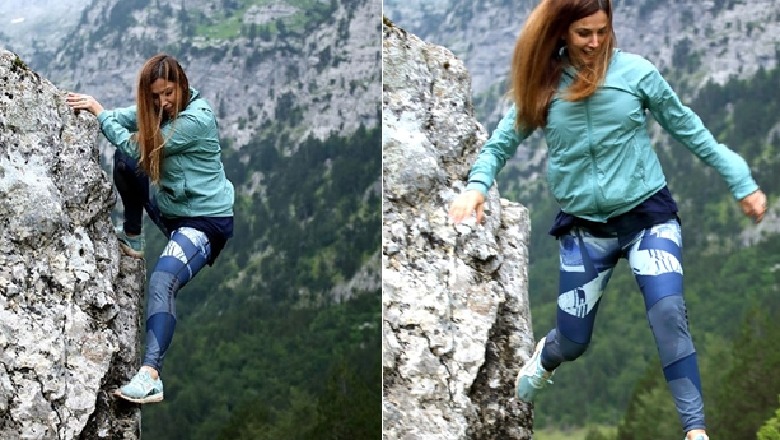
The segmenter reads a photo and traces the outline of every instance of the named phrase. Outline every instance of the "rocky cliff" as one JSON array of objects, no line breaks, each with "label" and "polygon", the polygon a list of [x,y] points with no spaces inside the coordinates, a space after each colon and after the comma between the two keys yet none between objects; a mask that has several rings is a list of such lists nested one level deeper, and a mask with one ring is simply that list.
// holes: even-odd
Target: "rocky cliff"
[{"label": "rocky cliff", "polygon": [[139,439],[140,415],[138,408],[115,400],[110,392],[132,375],[137,367],[137,339],[144,285],[144,263],[121,256],[109,215],[114,203],[111,183],[99,165],[96,143],[97,121],[89,114],[74,115],[64,103],[64,93],[33,71],[11,52],[0,50],[0,439]]},{"label": "rocky cliff", "polygon": [[469,75],[462,62],[446,49],[426,43],[388,22],[383,28],[383,222],[383,430],[385,439],[529,439],[532,422],[529,407],[513,399],[514,376],[531,351],[533,342],[527,296],[527,240],[529,232],[528,212],[523,206],[500,199],[494,187],[487,201],[488,219],[482,226],[473,222],[454,226],[447,216],[447,205],[463,189],[469,167],[487,136],[473,115]]}]

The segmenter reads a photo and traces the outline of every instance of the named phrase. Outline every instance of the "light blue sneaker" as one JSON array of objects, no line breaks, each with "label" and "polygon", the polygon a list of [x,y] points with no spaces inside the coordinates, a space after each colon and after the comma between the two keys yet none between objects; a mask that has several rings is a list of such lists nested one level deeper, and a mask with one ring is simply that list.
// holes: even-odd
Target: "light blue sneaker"
[{"label": "light blue sneaker", "polygon": [[120,247],[125,254],[135,258],[144,259],[144,252],[145,242],[143,233],[136,236],[128,236],[121,227],[117,227],[115,231],[119,241]]},{"label": "light blue sneaker", "polygon": [[684,440],[709,440],[709,437],[705,434],[698,434],[694,437],[689,439],[687,436],[686,436]]},{"label": "light blue sneaker", "polygon": [[146,369],[142,367],[135,375],[128,384],[121,387],[117,392],[117,396],[135,403],[155,403],[163,400],[163,384],[161,379],[152,379],[150,372]]},{"label": "light blue sneaker", "polygon": [[533,354],[526,364],[523,366],[518,374],[516,382],[516,397],[519,399],[529,403],[533,402],[536,393],[547,385],[554,383],[550,379],[554,373],[553,371],[548,371],[543,368],[541,362],[541,354],[546,338],[541,339],[537,345]]}]

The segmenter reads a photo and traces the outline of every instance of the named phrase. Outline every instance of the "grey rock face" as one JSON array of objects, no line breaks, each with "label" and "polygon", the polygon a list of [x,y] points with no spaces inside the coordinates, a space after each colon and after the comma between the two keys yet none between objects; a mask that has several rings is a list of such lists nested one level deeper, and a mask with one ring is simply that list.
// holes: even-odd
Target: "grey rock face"
[{"label": "grey rock face", "polygon": [[132,374],[137,366],[137,337],[144,284],[143,262],[120,256],[109,214],[114,202],[111,183],[99,165],[96,143],[97,120],[86,112],[76,116],[64,104],[64,93],[25,66],[15,55],[0,48],[0,439],[139,439],[140,413],[136,407],[116,401],[109,393]]},{"label": "grey rock face", "polygon": [[444,48],[428,44],[387,22],[383,28],[383,433],[385,439],[530,439],[531,409],[513,398],[514,376],[530,354],[533,344],[527,294],[527,242],[530,222],[526,208],[499,198],[494,188],[485,202],[489,213],[483,226],[470,222],[456,226],[447,217],[447,206],[464,188],[468,170],[487,135],[473,116],[469,75],[462,62]]}]

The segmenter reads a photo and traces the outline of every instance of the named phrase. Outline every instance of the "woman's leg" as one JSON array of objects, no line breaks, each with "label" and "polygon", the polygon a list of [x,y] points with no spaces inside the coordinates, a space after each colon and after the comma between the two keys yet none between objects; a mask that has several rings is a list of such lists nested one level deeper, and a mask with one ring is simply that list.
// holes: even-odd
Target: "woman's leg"
[{"label": "woman's leg", "polygon": [[164,396],[162,382],[159,376],[165,354],[172,340],[176,322],[175,311],[175,297],[179,289],[192,279],[205,265],[210,255],[210,245],[205,234],[195,229],[184,227],[174,231],[155,268],[150,279],[147,312],[146,352],[141,368],[129,383],[120,388],[118,395],[128,400],[139,403],[149,403],[162,401]]},{"label": "woman's leg", "polygon": [[606,238],[594,237],[583,230],[571,233],[560,238],[560,276],[556,327],[547,334],[540,358],[545,370],[552,371],[565,361],[571,361],[584,354],[590,342],[596,315],[603,291],[620,256],[617,238]]},{"label": "woman's leg", "polygon": [[675,219],[643,231],[629,250],[628,260],[644,298],[646,312],[657,346],[664,374],[685,431],[705,428],[704,415],[700,378],[695,350],[688,327],[686,308],[683,297],[683,274],[681,254],[682,244],[680,225]]},{"label": "woman's leg", "polygon": [[146,351],[142,365],[151,367],[158,371],[162,369],[163,360],[172,340],[176,322],[175,299],[177,292],[188,282],[206,265],[211,251],[207,236],[202,232],[192,228],[185,227],[174,230],[154,269],[149,282],[149,298],[147,306],[146,337]]},{"label": "woman's leg", "polygon": [[124,216],[123,231],[130,236],[139,235],[142,231],[144,209],[151,219],[161,230],[167,236],[166,230],[162,224],[160,212],[154,199],[150,197],[150,184],[149,179],[139,166],[135,159],[117,149],[114,156],[113,178],[124,207]]},{"label": "woman's leg", "polygon": [[143,217],[143,211],[145,202],[149,197],[149,180],[146,175],[138,172],[137,162],[117,148],[114,157],[114,164],[113,173],[114,181],[123,204],[124,208],[124,219],[123,230],[130,235],[137,235],[141,233]]}]

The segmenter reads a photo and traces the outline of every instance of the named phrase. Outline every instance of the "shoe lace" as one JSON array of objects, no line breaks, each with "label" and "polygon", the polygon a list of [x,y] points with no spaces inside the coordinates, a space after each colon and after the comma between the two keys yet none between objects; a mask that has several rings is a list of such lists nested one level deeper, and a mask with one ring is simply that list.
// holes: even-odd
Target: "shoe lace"
[{"label": "shoe lace", "polygon": [[154,381],[151,376],[148,372],[140,372],[132,378],[131,382],[135,382],[136,386],[140,386],[143,390],[150,390],[154,388]]}]

